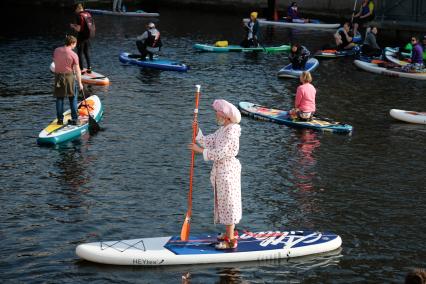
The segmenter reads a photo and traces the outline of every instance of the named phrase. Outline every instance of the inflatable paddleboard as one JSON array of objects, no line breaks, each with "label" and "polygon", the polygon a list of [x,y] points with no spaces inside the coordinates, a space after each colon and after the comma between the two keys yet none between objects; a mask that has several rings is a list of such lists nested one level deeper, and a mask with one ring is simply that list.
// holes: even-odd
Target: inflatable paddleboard
[{"label": "inflatable paddleboard", "polygon": [[162,70],[171,71],[185,72],[190,68],[184,64],[179,62],[162,59],[155,58],[152,60],[147,59],[143,61],[140,59],[139,55],[135,55],[128,53],[124,52],[119,55],[119,59],[121,63],[127,64],[136,65],[141,67]]},{"label": "inflatable paddleboard", "polygon": [[75,253],[81,258],[89,261],[106,264],[121,265],[155,266],[234,262],[270,260],[275,259],[297,257],[322,253],[338,249],[342,243],[340,236],[330,232],[301,231],[270,231],[266,232],[246,232],[239,236],[237,249],[217,250],[214,246],[217,242],[217,234],[191,235],[188,241],[182,241],[179,236],[175,236],[152,238],[143,238],[127,240],[87,243],[78,245]]},{"label": "inflatable paddleboard", "polygon": [[354,63],[357,67],[363,70],[374,73],[384,75],[391,77],[402,78],[407,78],[421,80],[426,80],[426,69],[425,72],[404,72],[401,68],[397,68],[387,69],[388,68],[378,66],[377,64],[365,62],[359,60],[355,60]]},{"label": "inflatable paddleboard", "polygon": [[[318,20],[314,20],[313,19],[311,23],[297,23],[281,20],[283,21],[270,21],[265,19],[259,18],[258,20],[259,24],[264,25],[270,25],[284,27],[302,29],[334,29],[339,27],[340,25],[339,23],[331,24],[324,23]],[[248,18],[246,18],[242,20],[246,23],[250,20]]]},{"label": "inflatable paddleboard", "polygon": [[352,48],[354,49],[346,50],[338,50],[334,49],[322,50],[317,51],[314,55],[314,57],[319,58],[328,58],[326,59],[345,57],[353,56],[359,53],[359,48]]},{"label": "inflatable paddleboard", "polygon": [[274,122],[279,124],[283,124],[288,126],[302,128],[306,128],[336,133],[351,133],[353,129],[351,125],[333,121],[329,119],[320,118],[314,116],[311,121],[302,121],[297,119],[293,119],[289,116],[289,112],[282,110],[269,108],[251,103],[247,102],[239,102],[239,108],[242,114],[260,120]]},{"label": "inflatable paddleboard", "polygon": [[395,119],[410,123],[422,124],[426,124],[426,112],[422,112],[410,111],[395,109],[391,109],[390,111],[390,115]]},{"label": "inflatable paddleboard", "polygon": [[[81,77],[82,83],[86,84],[99,85],[109,85],[110,83],[109,79],[105,76],[99,73],[92,71],[88,74],[87,69],[83,69],[82,71],[81,69]],[[55,67],[55,65],[53,61],[50,66],[50,70],[54,73]]]},{"label": "inflatable paddleboard", "polygon": [[[88,131],[89,126],[88,121],[87,111],[83,101],[78,104],[79,115],[80,125],[75,125],[67,124],[68,120],[71,120],[71,113],[68,109],[64,114],[64,125],[57,125],[57,119],[53,120],[48,126],[41,131],[38,137],[37,142],[39,144],[48,144],[53,145],[57,144],[74,139],[81,136]],[[86,100],[90,110],[90,113],[94,119],[98,122],[100,121],[103,114],[103,108],[100,99],[95,95],[94,95],[87,98]]]},{"label": "inflatable paddleboard", "polygon": [[142,11],[128,12],[115,12],[110,10],[90,9],[84,9],[87,11],[93,14],[105,15],[118,16],[122,16],[141,17],[156,17],[160,16],[159,13],[150,13]]},{"label": "inflatable paddleboard", "polygon": [[319,65],[319,61],[315,58],[309,58],[307,62],[306,61],[305,69],[293,69],[291,63],[287,65],[278,71],[278,77],[285,78],[299,78],[303,71],[307,71],[311,72],[315,70]]},{"label": "inflatable paddleboard", "polygon": [[205,44],[194,44],[193,48],[200,51],[211,52],[265,52],[270,53],[285,52],[289,52],[290,50],[290,45],[284,45],[273,47],[255,47],[245,48],[238,45],[229,45],[226,47],[218,47],[213,45]]}]

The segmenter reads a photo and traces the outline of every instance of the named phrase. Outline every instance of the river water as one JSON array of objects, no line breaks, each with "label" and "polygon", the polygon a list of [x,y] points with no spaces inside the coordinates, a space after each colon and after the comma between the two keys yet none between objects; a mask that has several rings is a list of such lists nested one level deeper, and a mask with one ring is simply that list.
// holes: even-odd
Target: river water
[{"label": "river water", "polygon": [[[37,135],[55,115],[52,77],[48,69],[54,48],[61,45],[72,16],[67,10],[9,10],[24,21],[2,30],[0,44],[2,59],[0,71],[0,158],[1,245],[0,278],[7,283],[179,283],[183,274],[190,272],[190,283],[401,283],[410,268],[425,266],[426,156],[426,126],[396,122],[388,114],[391,108],[426,111],[425,83],[411,80],[382,77],[357,70],[350,59],[322,61],[314,76],[319,114],[354,125],[352,136],[297,130],[280,125],[243,118],[239,157],[242,164],[243,219],[238,227],[250,230],[289,229],[308,229],[332,231],[342,236],[342,249],[331,253],[303,258],[277,261],[148,268],[99,265],[79,260],[74,247],[84,242],[179,234],[186,207],[190,154],[185,145],[190,141],[195,84],[202,84],[199,120],[205,134],[216,129],[211,103],[217,98],[224,98],[236,104],[240,101],[248,101],[284,109],[291,108],[298,82],[276,78],[276,72],[288,62],[284,54],[215,54],[194,52],[192,45],[197,42],[208,43],[226,39],[232,43],[239,43],[242,35],[240,16],[207,12],[162,9],[157,23],[163,38],[163,56],[184,62],[192,68],[186,73],[152,71],[119,64],[118,56],[121,51],[137,51],[133,39],[143,31],[145,19],[96,16],[97,34],[92,43],[93,69],[108,76],[112,83],[109,87],[87,86],[87,93],[99,95],[106,110],[101,125],[104,131],[55,147],[41,147],[36,144]],[[222,227],[213,225],[213,207],[209,173],[211,165],[197,157],[195,170],[192,233],[221,231]],[[275,28],[262,28],[264,46],[299,41],[314,51],[330,40],[332,32],[300,31]]]}]

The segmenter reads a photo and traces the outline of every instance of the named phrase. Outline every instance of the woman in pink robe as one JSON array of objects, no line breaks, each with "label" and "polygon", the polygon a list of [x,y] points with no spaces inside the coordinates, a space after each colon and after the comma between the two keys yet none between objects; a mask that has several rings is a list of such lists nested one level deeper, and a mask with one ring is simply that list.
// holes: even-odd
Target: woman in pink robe
[{"label": "woman in pink robe", "polygon": [[218,238],[219,242],[216,246],[217,249],[232,249],[237,247],[237,239],[238,235],[235,229],[235,224],[239,223],[242,216],[241,193],[241,165],[239,161],[236,157],[239,149],[239,138],[241,133],[241,129],[239,123],[241,119],[241,115],[238,109],[230,103],[224,100],[214,100],[213,107],[216,112],[216,119],[220,128],[212,134],[204,136],[201,130],[199,130],[196,139],[197,144],[190,145],[190,149],[195,152],[203,155],[205,161],[213,161],[213,165],[210,178],[214,192],[214,222],[226,225],[226,234],[221,234]]}]

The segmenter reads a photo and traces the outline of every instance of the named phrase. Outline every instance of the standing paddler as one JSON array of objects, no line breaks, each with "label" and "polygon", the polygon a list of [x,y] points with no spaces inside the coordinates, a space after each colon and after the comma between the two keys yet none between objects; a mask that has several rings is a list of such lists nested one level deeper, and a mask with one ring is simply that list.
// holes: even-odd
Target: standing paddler
[{"label": "standing paddler", "polygon": [[241,119],[241,115],[238,109],[232,104],[222,99],[213,101],[213,108],[216,112],[216,119],[217,123],[220,128],[212,134],[205,136],[199,128],[196,138],[196,143],[190,144],[189,148],[195,152],[203,155],[205,161],[213,161],[213,165],[210,178],[214,192],[214,222],[222,224],[226,226],[226,233],[218,236],[219,243],[216,245],[216,249],[233,249],[237,247],[238,243],[238,234],[235,228],[235,224],[239,223],[242,217],[241,192],[241,165],[239,161],[236,157],[239,150],[239,138],[241,133],[241,129],[239,123]]}]

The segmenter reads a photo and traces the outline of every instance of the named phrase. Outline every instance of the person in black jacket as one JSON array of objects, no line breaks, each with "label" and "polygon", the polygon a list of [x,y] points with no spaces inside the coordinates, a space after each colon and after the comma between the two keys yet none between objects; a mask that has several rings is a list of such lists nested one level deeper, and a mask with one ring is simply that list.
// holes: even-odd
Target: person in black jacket
[{"label": "person in black jacket", "polygon": [[288,56],[289,59],[292,64],[292,69],[302,70],[305,69],[306,62],[308,61],[310,54],[309,50],[305,47],[299,44],[295,43],[293,43],[291,49],[291,50]]}]

